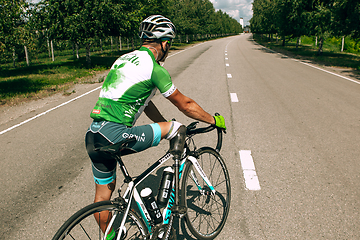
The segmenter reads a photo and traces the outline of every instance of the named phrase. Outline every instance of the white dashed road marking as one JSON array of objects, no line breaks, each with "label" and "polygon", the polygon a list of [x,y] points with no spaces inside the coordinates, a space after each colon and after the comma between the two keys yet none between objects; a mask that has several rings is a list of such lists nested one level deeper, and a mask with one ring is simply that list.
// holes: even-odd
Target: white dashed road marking
[{"label": "white dashed road marking", "polygon": [[239,102],[238,98],[236,93],[230,93],[231,101],[232,102]]},{"label": "white dashed road marking", "polygon": [[[251,155],[251,151],[249,150],[241,150],[240,152],[239,150],[241,165],[242,165],[243,173],[245,181],[246,189],[255,191],[260,190],[261,190],[257,174],[256,173],[255,167],[253,159]],[[231,102],[239,102],[238,98],[236,93],[230,93]],[[233,76],[229,73],[227,73],[227,77],[229,80]],[[225,51],[225,56],[227,56],[227,45]],[[229,67],[229,63],[226,63],[226,67]],[[225,60],[228,60],[228,57],[225,57]]]},{"label": "white dashed road marking", "polygon": [[239,151],[241,164],[242,165],[243,171],[246,187],[247,188],[245,189],[257,191],[255,190],[261,190],[257,174],[256,173],[255,167],[253,159],[251,155],[251,151],[249,150],[241,150]]}]

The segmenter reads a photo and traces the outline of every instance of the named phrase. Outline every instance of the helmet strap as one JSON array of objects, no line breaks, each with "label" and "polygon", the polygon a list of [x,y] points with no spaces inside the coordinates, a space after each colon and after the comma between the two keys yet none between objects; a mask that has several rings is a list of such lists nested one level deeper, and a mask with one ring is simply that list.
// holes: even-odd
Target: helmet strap
[{"label": "helmet strap", "polygon": [[161,62],[165,60],[166,53],[168,50],[167,48],[165,51],[161,42],[161,49],[163,53],[163,55],[161,59],[158,61]]}]

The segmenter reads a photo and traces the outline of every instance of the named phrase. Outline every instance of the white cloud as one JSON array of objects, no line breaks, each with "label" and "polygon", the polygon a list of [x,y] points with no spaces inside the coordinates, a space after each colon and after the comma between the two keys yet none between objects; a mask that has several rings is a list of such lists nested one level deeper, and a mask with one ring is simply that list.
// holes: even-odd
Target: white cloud
[{"label": "white cloud", "polygon": [[213,3],[215,9],[218,10],[220,9],[225,12],[238,21],[239,21],[241,17],[244,19],[244,25],[248,25],[253,13],[252,10],[252,4],[253,0],[211,0],[209,1]]}]

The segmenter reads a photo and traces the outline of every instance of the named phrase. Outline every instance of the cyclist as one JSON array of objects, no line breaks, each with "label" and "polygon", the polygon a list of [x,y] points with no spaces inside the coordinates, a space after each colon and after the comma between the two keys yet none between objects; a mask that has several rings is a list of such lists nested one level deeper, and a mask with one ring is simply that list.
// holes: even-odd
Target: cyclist
[{"label": "cyclist", "polygon": [[[167,58],[172,41],[175,37],[176,31],[174,24],[167,18],[160,15],[152,15],[141,22],[139,30],[139,35],[142,40],[142,45],[139,49],[121,56],[115,61],[103,84],[99,98],[90,116],[94,119],[86,134],[86,147],[92,162],[92,168],[96,186],[94,202],[109,200],[115,188],[116,174],[116,161],[105,154],[94,150],[95,148],[120,142],[130,137],[135,137],[136,141],[129,143],[127,151],[121,153],[124,155],[142,151],[150,147],[158,145],[161,139],[166,139],[170,140],[176,137],[181,124],[175,121],[167,122],[158,110],[151,100],[157,89],[182,112],[188,117],[226,129],[224,118],[220,116],[213,116],[206,112],[193,100],[182,94],[174,85],[168,72],[159,64]],[[142,112],[143,112],[155,123],[141,126],[133,126]],[[106,227],[106,218],[98,220],[103,231]],[[115,236],[114,231],[109,238]]]}]

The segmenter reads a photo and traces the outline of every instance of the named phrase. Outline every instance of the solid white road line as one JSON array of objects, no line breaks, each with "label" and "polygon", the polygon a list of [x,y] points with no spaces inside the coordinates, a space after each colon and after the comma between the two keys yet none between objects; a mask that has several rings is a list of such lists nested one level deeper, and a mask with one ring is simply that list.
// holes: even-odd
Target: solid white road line
[{"label": "solid white road line", "polygon": [[251,151],[249,150],[241,150],[239,151],[241,164],[242,165],[243,171],[246,187],[247,188],[245,189],[257,191],[255,190],[261,190],[257,174],[256,173],[255,167],[252,156],[251,155]]},{"label": "solid white road line", "polygon": [[230,93],[231,101],[232,102],[239,102],[238,98],[236,93]]},{"label": "solid white road line", "polygon": [[314,66],[314,65],[303,62],[296,59],[292,59],[298,62],[311,67],[322,71],[336,76],[352,82],[358,84],[360,84],[360,82],[357,81],[341,75],[334,73],[318,67]]},{"label": "solid white road line", "polygon": [[22,125],[35,119],[52,111],[76,100],[97,90],[101,88],[101,86],[100,86],[88,92],[70,100],[55,107],[48,110],[33,117],[22,122],[7,129],[1,132],[0,131],[0,135],[1,135],[13,129]]},{"label": "solid white road line", "polygon": [[308,66],[316,69],[333,75],[344,79],[352,82],[358,84],[360,84],[360,82],[344,76],[335,73],[321,68],[313,65],[294,58],[292,58],[277,52],[264,46],[260,45],[259,46],[261,47],[268,50],[281,56],[295,61]]}]

